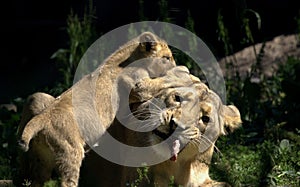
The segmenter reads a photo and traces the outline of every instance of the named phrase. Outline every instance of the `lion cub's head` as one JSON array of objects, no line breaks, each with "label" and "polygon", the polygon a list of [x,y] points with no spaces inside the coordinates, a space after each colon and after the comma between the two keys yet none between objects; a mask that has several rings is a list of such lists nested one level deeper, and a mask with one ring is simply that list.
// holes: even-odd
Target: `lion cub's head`
[{"label": "lion cub's head", "polygon": [[[168,70],[176,66],[175,60],[169,47],[166,41],[165,41],[154,34],[150,32],[145,32],[140,35],[131,41],[126,44],[116,53],[108,59],[115,59],[121,56],[122,62],[119,67],[137,67],[145,69],[149,74],[150,78],[158,77],[159,76],[163,76],[166,72]],[[127,52],[130,51],[130,53]]]}]

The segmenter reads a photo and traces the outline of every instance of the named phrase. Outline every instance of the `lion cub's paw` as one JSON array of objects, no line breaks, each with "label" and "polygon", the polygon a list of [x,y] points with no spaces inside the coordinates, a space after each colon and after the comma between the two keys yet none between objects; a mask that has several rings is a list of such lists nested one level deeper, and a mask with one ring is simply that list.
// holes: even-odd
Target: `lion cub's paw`
[{"label": "lion cub's paw", "polygon": [[27,143],[23,140],[18,140],[18,142],[17,142],[19,147],[22,151],[27,152],[29,148],[28,144],[25,144]]},{"label": "lion cub's paw", "polygon": [[146,78],[142,79],[135,84],[134,88],[134,92],[138,95],[141,100],[148,100],[152,98],[153,96],[153,91],[150,90],[153,90],[155,86],[151,84],[153,81],[152,82],[150,78]]},{"label": "lion cub's paw", "polygon": [[231,185],[227,184],[229,183],[223,182],[218,182],[214,181],[212,184],[212,187],[231,187]]},{"label": "lion cub's paw", "polygon": [[150,80],[150,78],[144,78],[140,80],[135,84],[135,91],[138,91],[136,92],[141,91],[148,89],[146,88],[149,87],[149,84],[148,84]]},{"label": "lion cub's paw", "polygon": [[187,67],[185,66],[177,66],[173,68],[166,72],[167,76],[171,76],[180,77],[184,75],[189,75],[190,73]]},{"label": "lion cub's paw", "polygon": [[165,88],[169,88],[174,87],[172,88],[179,87],[184,87],[192,85],[195,82],[199,82],[200,80],[194,76],[190,74],[190,73],[187,67],[183,66],[178,66],[174,68],[168,71],[167,70],[166,76],[162,77],[162,82],[165,86]]},{"label": "lion cub's paw", "polygon": [[202,83],[200,79],[197,77],[191,74],[190,73],[190,78],[192,82],[196,84],[201,83]]},{"label": "lion cub's paw", "polygon": [[232,186],[225,182],[218,182],[210,179],[206,181],[205,182],[203,185],[200,186],[203,187],[201,186],[206,187],[230,187]]}]

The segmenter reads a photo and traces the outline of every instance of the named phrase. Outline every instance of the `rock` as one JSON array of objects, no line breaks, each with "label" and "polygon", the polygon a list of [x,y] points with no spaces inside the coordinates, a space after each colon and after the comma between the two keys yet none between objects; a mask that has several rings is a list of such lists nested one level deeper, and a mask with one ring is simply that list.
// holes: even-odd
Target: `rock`
[{"label": "rock", "polygon": [[[268,77],[273,75],[274,72],[278,69],[279,65],[286,62],[288,56],[292,56],[300,59],[300,50],[298,38],[300,36],[294,35],[281,35],[276,37],[272,40],[266,42],[264,48],[263,47],[264,52],[260,62],[260,66],[263,74]],[[250,46],[230,56],[228,56],[219,60],[219,63],[224,75],[234,75],[236,70],[239,72],[241,77],[246,77],[247,73],[249,73],[253,64],[256,63],[256,57],[254,51],[254,47],[257,55],[258,55],[264,43],[259,43],[253,46]],[[226,70],[226,63],[233,62],[236,68],[235,70],[229,69],[231,70]]]},{"label": "rock", "polygon": [[0,187],[14,187],[12,180],[0,180]]},{"label": "rock", "polygon": [[17,112],[17,106],[13,104],[0,104],[0,109],[1,109],[5,108],[8,112],[9,111]]}]

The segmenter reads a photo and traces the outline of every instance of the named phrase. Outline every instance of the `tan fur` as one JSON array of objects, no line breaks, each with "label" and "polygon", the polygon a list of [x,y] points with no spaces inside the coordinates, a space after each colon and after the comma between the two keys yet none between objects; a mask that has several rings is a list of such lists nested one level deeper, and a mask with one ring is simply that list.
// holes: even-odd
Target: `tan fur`
[{"label": "tan fur", "polygon": [[[176,162],[168,160],[162,163],[150,167],[148,175],[150,182],[145,180],[142,186],[168,186],[171,177],[174,177],[176,186],[179,185],[193,187],[203,186],[207,187],[216,186],[227,186],[228,184],[214,181],[209,178],[209,166],[212,156],[215,142],[219,136],[225,134],[224,126],[228,126],[232,130],[236,129],[241,123],[240,115],[238,109],[231,105],[229,106],[223,105],[220,99],[214,92],[210,90],[202,83],[197,83],[191,87],[197,90],[197,95],[189,88],[182,88],[178,93],[178,88],[174,89],[169,89],[157,96],[167,102],[174,102],[174,100],[165,98],[174,98],[174,94],[179,96],[184,99],[180,104],[168,103],[166,105],[171,107],[161,111],[161,115],[165,119],[161,122],[160,131],[164,132],[170,129],[169,125],[172,118],[178,126],[177,128],[181,127],[185,129],[181,134],[173,135],[175,138],[182,139],[183,142],[188,140],[187,144],[179,154]],[[127,144],[139,146],[148,146],[153,145],[159,142],[159,138],[151,132],[147,133],[142,133],[134,132],[123,129],[122,131],[126,140]],[[123,167],[122,174],[122,180],[120,186],[122,186],[133,181],[137,178],[136,168]],[[160,154],[161,150],[153,150],[151,157],[155,157]],[[209,122],[203,122],[201,117],[205,115],[211,118]],[[199,122],[194,123],[193,120],[185,120],[192,119]],[[196,105],[200,108],[192,107]],[[205,128],[200,128],[201,124]],[[185,141],[182,137],[186,137]],[[188,103],[184,104],[186,100]]]},{"label": "tan fur", "polygon": [[[146,32],[126,44],[105,60],[105,62],[100,67],[90,74],[84,77],[71,88],[65,92],[40,114],[32,118],[26,125],[20,139],[20,145],[26,152],[29,148],[31,139],[39,134],[46,139],[46,144],[55,158],[55,164],[61,177],[61,186],[78,186],[79,171],[84,154],[86,143],[92,146],[111,125],[119,108],[118,103],[114,106],[111,102],[112,96],[117,100],[121,99],[118,90],[121,86],[123,91],[130,93],[130,88],[133,88],[130,99],[130,103],[138,102],[146,100],[161,90],[170,87],[183,86],[189,81],[173,82],[170,77],[174,77],[176,73],[183,74],[187,74],[187,69],[182,67],[175,68],[162,78],[154,78],[165,75],[167,70],[175,66],[175,63],[171,52],[166,43],[151,33]],[[146,60],[146,66],[127,67],[125,66],[140,59]],[[42,171],[48,174],[53,171],[45,169],[48,171]],[[187,76],[190,82],[190,75]],[[139,84],[135,84],[138,80]]]},{"label": "tan fur", "polygon": [[[14,181],[17,186],[21,186],[25,179],[26,180],[33,181],[31,186],[43,186],[43,182],[49,180],[52,174],[44,171],[53,170],[55,165],[54,159],[51,155],[51,151],[47,145],[45,137],[44,137],[39,134],[31,142],[30,149],[25,153],[19,155],[19,173],[18,178]],[[44,93],[38,92],[29,96],[24,104],[20,123],[18,129],[18,136],[20,136],[24,129],[27,122],[33,117],[39,114],[46,108],[51,105],[51,104],[56,99],[51,95]]]},{"label": "tan fur", "polygon": [[[170,177],[174,177],[176,186],[179,185],[193,187],[203,186],[207,187],[216,186],[230,186],[226,183],[213,181],[209,176],[209,166],[212,156],[216,139],[221,135],[225,134],[224,126],[228,126],[233,130],[239,126],[241,122],[239,112],[237,108],[231,105],[229,106],[223,105],[219,97],[213,91],[208,89],[204,84],[198,82],[191,87],[165,89],[155,96],[166,103],[166,108],[163,108],[157,116],[160,120],[158,129],[162,132],[167,133],[170,129],[170,120],[175,120],[178,126],[185,126],[186,131],[181,134],[173,135],[180,140],[180,136],[186,136],[194,140],[187,144],[179,154],[176,162],[168,160],[156,165],[150,166],[148,174],[149,179],[142,182],[139,186],[168,186],[170,181]],[[83,174],[83,179],[89,181],[89,186],[125,186],[134,182],[138,177],[136,168],[119,166],[104,160],[99,161],[99,157],[96,156],[92,159],[88,158],[87,162],[94,166],[94,169],[85,168],[85,174]],[[120,128],[119,133],[115,133],[111,134],[119,140],[129,145],[138,146],[150,146],[162,141],[162,140],[151,132],[147,132],[141,133],[129,130],[116,121],[114,124],[116,128]],[[138,116],[139,112],[145,114],[139,117],[140,120],[147,120],[147,111],[152,102],[147,101],[134,107],[135,114]],[[154,150],[150,157],[157,157],[165,150]],[[212,119],[210,122],[203,122],[201,117],[205,115]],[[176,95],[180,97],[182,102],[175,101]],[[95,173],[97,171],[104,171],[94,175],[90,177],[91,173]],[[121,153],[123,158],[126,159],[126,154]],[[98,177],[98,181],[90,182]],[[225,122],[224,118],[231,119]],[[127,123],[131,123],[130,117]],[[194,108],[197,104],[199,108]],[[153,114],[158,114],[155,110]],[[192,91],[196,88],[196,92]]]},{"label": "tan fur", "polygon": [[[198,81],[192,87],[164,89],[156,95],[157,99],[164,101],[166,107],[161,110],[156,118],[161,119],[158,125],[161,132],[169,133],[170,127],[170,120],[175,118],[177,123],[182,125],[186,125],[188,132],[194,132],[194,136],[189,136],[199,141],[193,141],[186,146],[179,154],[176,162],[169,160],[149,167],[148,180],[144,178],[139,186],[168,186],[171,177],[174,177],[175,186],[199,187],[226,186],[231,186],[224,182],[218,182],[211,179],[209,175],[209,167],[214,149],[214,144],[219,136],[225,134],[224,126],[228,126],[232,130],[238,128],[241,122],[239,111],[235,106],[229,105],[230,106],[223,105],[219,97],[204,84]],[[86,159],[81,177],[83,181],[84,186],[124,186],[132,184],[138,177],[137,168],[120,166],[109,162],[99,157],[94,152],[90,152],[90,154]],[[129,130],[117,121],[113,125],[120,130],[110,135],[117,137],[119,141],[126,143],[127,145],[140,146],[150,146],[155,144],[162,140],[151,132],[147,132],[141,133]],[[133,111],[140,120],[147,120],[147,115],[149,106],[154,100],[147,101],[134,106]],[[153,150],[153,154],[149,155],[151,157],[157,157],[165,150]],[[211,118],[210,122],[203,122],[203,115]],[[176,102],[175,98],[176,94],[183,102]],[[126,159],[126,154],[121,152],[123,159]],[[194,119],[195,123],[187,119]],[[139,116],[138,113],[143,113],[143,116]],[[132,123],[129,117],[128,124]],[[157,115],[157,110],[152,112]],[[193,108],[196,104],[199,108]],[[196,89],[196,93],[191,88]],[[179,81],[176,77],[174,80]],[[170,81],[173,78],[169,77]],[[97,172],[98,171],[106,171],[104,172]]]},{"label": "tan fur", "polygon": [[[167,161],[151,167],[149,175],[153,182],[153,185],[158,184],[166,187],[171,176],[175,176],[175,183],[190,186],[194,186],[211,183],[208,173],[208,167],[213,151],[213,145],[219,135],[224,134],[224,120],[233,130],[240,121],[236,110],[230,110],[234,117],[223,118],[228,114],[225,106],[212,93],[200,84],[197,94],[190,91],[167,89],[177,87],[188,86],[200,80],[188,74],[188,69],[181,67],[176,67],[167,72],[167,70],[176,65],[166,44],[150,33],[144,33],[121,48],[106,60],[104,64],[92,73],[86,76],[70,89],[65,92],[46,109],[27,123],[21,137],[20,143],[24,150],[29,150],[30,140],[38,135],[44,137],[48,148],[55,159],[55,163],[62,180],[61,186],[77,186],[79,171],[87,142],[91,145],[98,140],[107,129],[118,124],[114,122],[116,113],[122,111],[122,106],[127,103],[122,100],[116,105],[112,105],[110,101],[113,93],[116,94],[115,98],[120,98],[118,89],[121,85],[130,96],[128,104],[141,106],[153,97],[160,97],[170,101],[174,101],[174,94],[179,94],[188,101],[170,110],[165,110],[162,114],[164,121],[164,127],[158,127],[165,131],[169,124],[172,117],[178,126],[189,127],[192,138],[197,138],[201,140],[201,135],[210,135],[210,146],[192,144],[188,144],[179,155],[177,162]],[[135,168],[125,168],[115,171],[108,167],[104,173],[119,174],[113,184],[120,182],[122,186],[136,173]],[[113,132],[121,137],[125,134],[127,138],[123,137],[123,141],[133,144],[144,145],[152,141],[143,142],[145,135],[155,143],[158,139],[152,133],[141,136],[131,136],[124,131]],[[205,112],[211,112],[212,118],[221,117],[216,124],[202,124],[203,129],[198,128],[197,121]],[[149,67],[124,67],[138,59],[146,58],[151,56]],[[150,51],[145,50],[150,45],[141,43],[144,39],[148,40],[147,35],[155,39]],[[210,110],[201,110],[201,102],[197,98],[212,106]],[[155,69],[147,69],[154,67],[151,63],[162,63],[162,71]],[[53,171],[45,168],[47,175]],[[168,55],[168,59],[155,59],[164,57]],[[199,108],[192,108],[195,104],[200,106]],[[155,154],[160,154],[158,150],[154,150]],[[150,74],[158,72],[157,76]],[[175,105],[170,102],[170,107]],[[134,77],[130,76],[135,72]],[[198,87],[198,85],[191,86]]]},{"label": "tan fur", "polygon": [[54,97],[48,94],[40,92],[37,92],[27,97],[23,107],[23,111],[22,111],[20,123],[18,129],[18,135],[20,136],[23,131],[24,128],[28,121],[33,117],[39,114],[52,103],[55,99]]}]

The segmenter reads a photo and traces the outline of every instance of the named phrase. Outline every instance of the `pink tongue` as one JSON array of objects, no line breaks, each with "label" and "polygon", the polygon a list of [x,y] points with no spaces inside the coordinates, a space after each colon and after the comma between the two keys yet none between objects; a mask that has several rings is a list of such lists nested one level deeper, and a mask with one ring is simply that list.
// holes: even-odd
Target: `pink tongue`
[{"label": "pink tongue", "polygon": [[172,154],[171,152],[172,156],[170,159],[172,161],[176,161],[178,156],[178,154],[180,150],[180,144],[179,140],[175,140],[173,143],[172,150]]},{"label": "pink tongue", "polygon": [[177,159],[177,155],[173,155],[170,159],[172,161],[176,161]]}]

